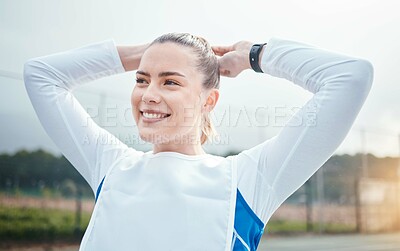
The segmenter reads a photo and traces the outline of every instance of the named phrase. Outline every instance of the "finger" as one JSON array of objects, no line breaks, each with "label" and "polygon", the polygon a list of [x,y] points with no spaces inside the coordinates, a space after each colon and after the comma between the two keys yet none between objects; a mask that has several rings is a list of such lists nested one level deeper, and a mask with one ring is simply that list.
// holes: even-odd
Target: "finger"
[{"label": "finger", "polygon": [[226,70],[221,70],[220,73],[221,76],[225,76],[226,77],[228,73]]},{"label": "finger", "polygon": [[230,77],[231,73],[229,70],[220,68],[220,74],[221,76]]},{"label": "finger", "polygon": [[216,55],[221,56],[222,56],[228,52],[232,51],[232,47],[230,46],[212,46],[212,49]]},{"label": "finger", "polygon": [[223,56],[224,54],[223,50],[219,47],[213,46],[212,45],[212,49],[215,54],[219,56]]}]

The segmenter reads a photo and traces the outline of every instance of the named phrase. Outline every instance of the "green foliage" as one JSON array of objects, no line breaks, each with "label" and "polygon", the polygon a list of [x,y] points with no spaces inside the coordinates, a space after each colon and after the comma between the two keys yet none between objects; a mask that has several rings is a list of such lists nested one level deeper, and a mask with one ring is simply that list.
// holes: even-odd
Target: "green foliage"
[{"label": "green foliage", "polygon": [[66,181],[69,190],[67,193],[68,197],[72,195],[78,188],[82,191],[84,196],[89,197],[93,196],[91,189],[87,183],[77,171],[68,161],[65,157],[58,157],[41,150],[30,152],[23,150],[12,155],[6,154],[0,154],[0,190],[7,192],[7,194],[20,195],[21,192],[38,190],[39,196],[42,195],[54,197],[56,194],[61,195],[61,188]]},{"label": "green foliage", "polygon": [[43,187],[41,190],[41,194],[43,198],[50,198],[52,197],[52,193],[51,189],[47,188],[48,187]]},{"label": "green foliage", "polygon": [[[306,222],[277,220],[273,220],[267,223],[266,232],[273,234],[292,234],[303,233],[307,231]],[[341,233],[352,233],[356,231],[355,226],[351,226],[342,224],[335,224],[329,223],[324,225],[324,233],[338,234]],[[317,232],[320,226],[316,223],[313,223],[312,226],[313,232]]]},{"label": "green foliage", "polygon": [[[0,190],[6,194],[15,196],[26,195],[29,191],[29,195],[51,197],[59,196],[74,197],[79,189],[84,197],[93,197],[92,190],[82,177],[64,157],[58,157],[41,150],[30,152],[23,150],[12,155],[6,154],[0,154]],[[359,172],[363,156],[359,154],[353,156],[345,154],[346,155],[333,155],[323,166],[325,182],[325,201],[329,202],[345,204],[354,204],[354,181]],[[369,172],[370,177],[392,179],[396,176],[398,158],[378,158],[368,153]],[[300,189],[289,198],[288,202],[297,202],[301,201],[304,194]],[[315,197],[316,190],[315,182],[312,182],[313,197]],[[226,156],[239,154],[233,151],[227,153]]]},{"label": "green foliage", "polygon": [[78,191],[77,185],[76,185],[74,181],[70,179],[65,179],[61,185],[61,192],[64,197],[72,197],[76,195]]},{"label": "green foliage", "polygon": [[276,220],[274,220],[267,223],[266,230],[269,233],[273,234],[290,233],[296,233],[305,232],[306,230],[306,225],[304,222],[290,221]]},{"label": "green foliage", "polygon": [[0,206],[0,241],[8,241],[12,240],[16,241],[21,240],[27,241],[31,240],[38,241],[49,241],[71,239],[80,240],[88,224],[90,217],[90,213],[83,213],[81,223],[76,232],[75,219],[75,213],[70,211],[66,211],[51,209],[25,208],[21,208]]}]

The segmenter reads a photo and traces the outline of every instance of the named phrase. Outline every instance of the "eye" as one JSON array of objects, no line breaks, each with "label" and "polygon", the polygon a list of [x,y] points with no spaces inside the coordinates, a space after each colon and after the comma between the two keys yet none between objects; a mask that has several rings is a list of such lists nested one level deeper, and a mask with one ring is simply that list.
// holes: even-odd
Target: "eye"
[{"label": "eye", "polygon": [[144,79],[140,78],[136,78],[136,83],[139,84],[145,84],[148,82]]},{"label": "eye", "polygon": [[175,85],[179,86],[180,85],[176,82],[171,80],[166,80],[165,83],[165,85]]}]

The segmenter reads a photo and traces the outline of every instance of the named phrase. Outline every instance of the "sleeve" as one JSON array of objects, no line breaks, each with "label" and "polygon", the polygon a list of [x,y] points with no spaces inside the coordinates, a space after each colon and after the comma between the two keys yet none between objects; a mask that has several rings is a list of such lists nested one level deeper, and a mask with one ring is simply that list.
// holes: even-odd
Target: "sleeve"
[{"label": "sleeve", "polygon": [[319,49],[312,46],[296,42],[272,38],[267,44],[262,56],[261,68],[266,73],[275,77],[284,78],[314,94],[306,104],[292,116],[279,133],[272,138],[235,156],[238,169],[238,187],[246,201],[259,218],[266,224],[279,206],[293,193],[299,188],[330,158],[346,136],[359,112],[371,88],[373,77],[373,68],[370,62],[363,59],[359,59]]},{"label": "sleeve", "polygon": [[91,118],[73,95],[72,90],[82,84],[104,77],[124,72],[114,41],[111,39],[63,52],[28,60],[24,66],[24,78],[26,90],[37,115],[44,129],[63,154],[87,181],[95,193],[102,178],[115,160],[127,151],[132,151],[136,154],[140,153],[128,147],[114,136],[96,124]]}]

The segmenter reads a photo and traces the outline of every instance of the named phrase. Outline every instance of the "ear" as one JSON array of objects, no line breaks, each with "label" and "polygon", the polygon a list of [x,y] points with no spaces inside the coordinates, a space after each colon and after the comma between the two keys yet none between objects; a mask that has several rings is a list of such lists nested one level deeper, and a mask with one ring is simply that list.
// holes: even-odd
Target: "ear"
[{"label": "ear", "polygon": [[204,112],[211,112],[217,103],[219,98],[219,90],[214,88],[210,90],[205,102],[202,108]]}]

